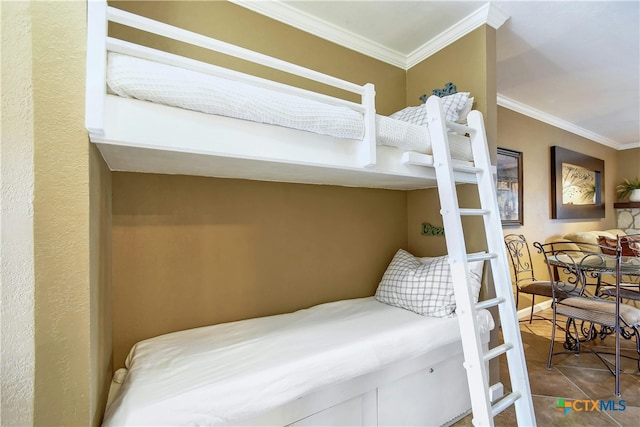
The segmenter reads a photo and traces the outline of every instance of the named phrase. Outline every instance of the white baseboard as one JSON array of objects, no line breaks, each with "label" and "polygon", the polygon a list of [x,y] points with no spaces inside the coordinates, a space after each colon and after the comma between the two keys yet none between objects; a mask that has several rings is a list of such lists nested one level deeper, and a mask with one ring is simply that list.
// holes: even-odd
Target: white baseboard
[{"label": "white baseboard", "polygon": [[[551,299],[550,299],[534,305],[534,314],[538,312],[546,309],[551,307]],[[527,307],[527,308],[522,309],[517,312],[518,318],[519,320],[524,319],[528,319],[530,315],[531,311],[531,307]]]},{"label": "white baseboard", "polygon": [[490,398],[491,402],[495,402],[496,401],[504,396],[504,388],[502,383],[498,382],[490,387],[489,392],[490,390]]}]

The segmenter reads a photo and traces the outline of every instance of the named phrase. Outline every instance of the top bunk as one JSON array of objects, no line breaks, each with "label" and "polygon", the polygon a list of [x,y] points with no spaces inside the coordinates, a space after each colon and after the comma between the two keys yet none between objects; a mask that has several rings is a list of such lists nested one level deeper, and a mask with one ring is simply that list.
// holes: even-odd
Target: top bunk
[{"label": "top bunk", "polygon": [[[428,103],[418,107],[409,107],[388,117],[376,114],[374,84],[358,85],[309,69],[109,6],[105,1],[90,1],[88,5],[86,124],[91,142],[96,144],[110,169],[117,171],[175,174],[299,183],[409,190],[436,187],[436,180],[428,121],[435,115],[454,120],[475,115],[482,121],[478,111],[469,112],[473,99],[466,92],[443,98],[428,112]],[[108,27],[111,22],[241,59],[323,84],[357,96],[359,103],[284,84],[108,36]],[[476,182],[468,127],[447,121],[450,157],[456,165],[455,180],[462,183]]]}]

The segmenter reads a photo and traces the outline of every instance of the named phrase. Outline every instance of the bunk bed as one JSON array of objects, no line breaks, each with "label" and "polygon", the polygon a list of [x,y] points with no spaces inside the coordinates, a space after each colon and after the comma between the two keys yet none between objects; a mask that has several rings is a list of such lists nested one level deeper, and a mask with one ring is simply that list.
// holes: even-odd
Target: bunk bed
[{"label": "bunk bed", "polygon": [[[431,188],[437,184],[427,127],[375,114],[375,89],[370,83],[361,86],[140,16],[109,7],[101,2],[89,2],[87,63],[86,124],[91,142],[97,145],[110,170],[396,189]],[[204,424],[209,425],[350,425],[449,424],[469,412],[471,406],[458,321],[452,313],[444,317],[425,316],[369,298],[329,303],[298,312],[207,327],[165,335],[136,344],[127,358],[127,367],[114,374],[104,425]],[[109,37],[108,22],[124,25],[278,69],[358,95],[362,102],[357,103],[281,84]],[[469,139],[464,128],[448,122],[456,182],[476,182]],[[483,344],[486,348],[494,322],[486,309],[477,312]],[[322,123],[306,127],[308,108],[318,107],[328,113]],[[264,117],[266,110],[281,111],[291,105],[301,107],[282,118]],[[278,107],[257,107],[259,119],[248,111],[263,101],[276,100]]]},{"label": "bunk bed", "polygon": [[[106,6],[104,2],[90,2],[87,59],[86,125],[91,142],[96,143],[110,170],[180,174],[275,181],[409,190],[435,187],[436,182],[427,127],[379,115],[375,112],[375,87],[371,84],[359,85],[127,12]],[[362,100],[358,103],[267,80],[107,36],[108,22],[120,24],[260,64],[353,94]],[[469,138],[454,132],[450,137],[453,158],[462,164],[469,164],[471,153]],[[475,174],[461,170],[456,172],[458,182],[475,182]],[[318,108],[325,117],[309,120]]]}]

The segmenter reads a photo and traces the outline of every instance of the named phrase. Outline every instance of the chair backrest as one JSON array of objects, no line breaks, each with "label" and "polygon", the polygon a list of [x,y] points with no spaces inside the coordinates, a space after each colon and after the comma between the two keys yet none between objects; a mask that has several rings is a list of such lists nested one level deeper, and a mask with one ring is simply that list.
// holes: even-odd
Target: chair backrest
[{"label": "chair backrest", "polygon": [[504,237],[504,240],[511,263],[511,265],[514,275],[516,288],[520,289],[522,285],[536,280],[533,267],[532,259],[528,243],[525,237],[520,234],[509,234]]},{"label": "chair backrest", "polygon": [[579,250],[572,245],[568,245],[564,241],[544,243],[534,242],[534,247],[544,256],[549,272],[550,279],[554,284],[553,288],[556,292],[560,287],[564,291],[576,292],[581,295],[589,296],[587,286],[597,279],[601,272],[615,274],[617,266],[620,261],[620,249],[614,250],[614,255],[604,254],[602,246],[590,244],[583,244]]}]

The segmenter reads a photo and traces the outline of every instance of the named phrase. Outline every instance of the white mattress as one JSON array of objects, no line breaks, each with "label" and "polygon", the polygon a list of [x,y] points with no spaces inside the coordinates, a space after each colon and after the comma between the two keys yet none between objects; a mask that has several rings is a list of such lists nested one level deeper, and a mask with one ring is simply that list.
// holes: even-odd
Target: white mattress
[{"label": "white mattress", "polygon": [[[321,387],[371,372],[394,362],[415,357],[460,339],[457,318],[429,318],[378,302],[373,296],[324,304],[292,313],[229,323],[172,333],[140,342],[133,347],[126,360],[126,368],[115,373],[122,385],[107,409],[103,425],[221,425],[255,416],[286,403]],[[483,310],[478,315],[483,333],[494,327],[490,314]]]},{"label": "white mattress", "polygon": [[[108,56],[107,81],[108,89],[118,96],[138,99],[196,111],[292,128],[345,139],[362,139],[364,134],[364,120],[362,114],[349,108],[332,105],[248,84],[121,54],[111,52]],[[376,144],[393,146],[405,151],[414,151],[431,154],[430,138],[427,127],[376,115]],[[468,161],[472,160],[470,139],[453,134],[451,140],[451,154],[453,158]]]}]

